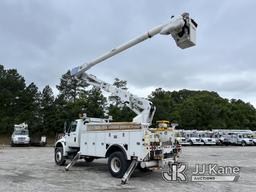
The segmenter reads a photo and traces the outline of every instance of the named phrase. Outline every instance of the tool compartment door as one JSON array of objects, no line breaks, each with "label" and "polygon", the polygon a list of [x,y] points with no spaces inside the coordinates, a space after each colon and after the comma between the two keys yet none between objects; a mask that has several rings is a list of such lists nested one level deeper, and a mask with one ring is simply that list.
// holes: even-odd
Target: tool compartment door
[{"label": "tool compartment door", "polygon": [[81,155],[94,156],[95,156],[96,152],[96,133],[94,132],[87,132],[81,135],[81,145],[80,147]]},{"label": "tool compartment door", "polygon": [[138,160],[141,161],[146,156],[148,152],[147,152],[146,148],[143,143],[144,133],[143,131],[132,131],[131,133],[130,131],[129,148],[129,154],[130,156],[134,156],[138,157]]},{"label": "tool compartment door", "polygon": [[97,132],[96,137],[96,150],[95,154],[96,152],[95,156],[101,157],[105,157],[106,149],[105,139],[106,133],[104,132]]}]

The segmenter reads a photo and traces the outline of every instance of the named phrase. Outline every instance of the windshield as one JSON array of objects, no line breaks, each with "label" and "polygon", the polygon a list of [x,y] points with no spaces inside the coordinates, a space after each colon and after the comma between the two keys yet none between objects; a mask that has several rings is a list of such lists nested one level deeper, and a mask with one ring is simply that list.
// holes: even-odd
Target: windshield
[{"label": "windshield", "polygon": [[19,131],[15,131],[15,135],[28,135],[28,131],[26,130],[17,130]]}]

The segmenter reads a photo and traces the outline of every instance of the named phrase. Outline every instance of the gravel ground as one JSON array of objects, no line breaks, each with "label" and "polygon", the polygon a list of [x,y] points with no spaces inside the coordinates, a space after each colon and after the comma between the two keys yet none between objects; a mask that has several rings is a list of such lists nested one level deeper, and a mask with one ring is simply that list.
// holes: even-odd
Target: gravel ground
[{"label": "gravel ground", "polygon": [[163,180],[161,176],[161,171],[156,171],[143,173],[138,170],[136,170],[132,177],[126,185],[120,185],[120,179],[111,177],[108,171],[105,159],[97,160],[91,163],[80,161],[68,172],[64,172],[64,167],[60,167],[55,165],[53,157],[53,148],[49,147],[40,148],[32,147],[18,147],[14,148],[8,147],[0,147],[0,191],[12,192],[27,191],[43,192],[88,191],[142,191],[168,191],[183,192],[200,191],[204,192],[221,191],[234,191],[253,192],[256,188],[256,147],[183,147],[183,152],[180,161],[188,163],[190,172],[194,169],[194,165],[198,163],[216,163],[222,166],[226,165],[233,166],[237,166],[241,167],[239,182],[194,182],[180,183],[174,182],[168,183]]}]

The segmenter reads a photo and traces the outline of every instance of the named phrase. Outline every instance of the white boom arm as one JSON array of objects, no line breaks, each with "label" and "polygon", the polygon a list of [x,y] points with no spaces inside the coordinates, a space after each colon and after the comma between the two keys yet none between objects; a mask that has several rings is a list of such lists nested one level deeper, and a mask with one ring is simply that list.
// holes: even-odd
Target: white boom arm
[{"label": "white boom arm", "polygon": [[151,102],[146,99],[135,96],[128,92],[122,89],[116,87],[100,80],[95,77],[95,76],[84,73],[86,71],[95,65],[121,52],[158,34],[165,35],[171,35],[174,39],[178,47],[184,49],[196,45],[196,32],[197,24],[194,20],[190,18],[188,13],[184,13],[177,17],[172,17],[170,22],[166,24],[160,25],[150,30],[144,34],[133,39],[112,50],[93,60],[91,62],[85,63],[80,66],[76,67],[71,70],[71,75],[75,76],[85,81],[89,84],[99,87],[104,90],[111,93],[112,95],[119,96],[122,102],[126,103],[137,115],[132,121],[145,124],[151,124],[154,114],[155,108]]},{"label": "white boom arm", "polygon": [[110,51],[91,61],[92,62],[85,63],[80,66],[76,67],[72,69],[71,74],[74,75],[78,76],[92,67],[97,64],[123,51],[129,48],[150,38],[160,33],[160,34],[165,35],[172,35],[178,47],[182,48],[183,49],[193,46],[196,44],[196,30],[197,24],[193,19],[189,18],[189,14],[188,13],[184,13],[180,16],[176,17],[172,17],[170,22],[169,23],[160,25],[150,30],[144,34],[133,39]]},{"label": "white boom arm", "polygon": [[125,90],[112,85],[105,82],[90,74],[88,74],[84,72],[80,77],[80,79],[85,81],[88,84],[92,85],[112,94],[112,95],[117,96],[121,99],[121,102],[125,104],[133,111],[137,114],[137,116],[133,118],[133,122],[146,124],[147,125],[151,125],[152,120],[156,109],[151,102],[144,98],[138,97],[132,94]]}]

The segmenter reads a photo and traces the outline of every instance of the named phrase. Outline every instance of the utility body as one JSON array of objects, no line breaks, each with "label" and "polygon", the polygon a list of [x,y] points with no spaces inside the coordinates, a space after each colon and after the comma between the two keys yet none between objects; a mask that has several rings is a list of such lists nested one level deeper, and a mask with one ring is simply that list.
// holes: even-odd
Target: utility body
[{"label": "utility body", "polygon": [[[85,116],[72,122],[68,130],[65,134],[65,136],[56,143],[56,147],[55,160],[58,165],[63,165],[67,159],[73,159],[78,152],[80,152],[80,158],[89,162],[99,158],[109,158],[109,172],[115,177],[122,177],[127,169],[132,160],[138,161],[141,168],[161,167],[174,162],[180,149],[175,143],[175,138],[173,128],[167,127],[163,129],[157,128],[149,128],[146,126],[138,123],[128,122],[111,122],[107,119],[91,118]],[[124,158],[126,162],[122,162]]]}]

